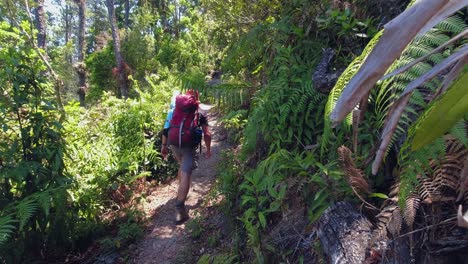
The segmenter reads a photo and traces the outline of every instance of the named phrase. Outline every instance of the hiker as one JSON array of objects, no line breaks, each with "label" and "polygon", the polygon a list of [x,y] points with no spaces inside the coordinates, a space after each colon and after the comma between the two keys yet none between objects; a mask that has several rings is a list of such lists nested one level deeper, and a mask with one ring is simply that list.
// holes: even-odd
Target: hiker
[{"label": "hiker", "polygon": [[196,155],[198,146],[201,153],[201,147],[202,133],[206,148],[205,157],[211,158],[211,135],[206,116],[199,112],[199,108],[198,93],[190,90],[185,94],[174,95],[171,105],[171,109],[168,114],[163,131],[161,151],[163,157],[166,161],[168,153],[168,146],[170,146],[172,153],[179,165],[178,175],[179,183],[175,209],[176,213],[175,224],[181,224],[186,221],[189,217],[185,207],[185,202],[190,187],[192,170],[196,169]]}]

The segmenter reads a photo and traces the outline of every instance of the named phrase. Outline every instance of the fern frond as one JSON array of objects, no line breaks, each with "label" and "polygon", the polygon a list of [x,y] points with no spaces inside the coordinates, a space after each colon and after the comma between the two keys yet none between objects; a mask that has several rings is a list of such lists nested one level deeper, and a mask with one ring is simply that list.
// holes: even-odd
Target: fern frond
[{"label": "fern frond", "polygon": [[329,116],[336,105],[337,101],[344,89],[344,88],[351,79],[358,71],[368,55],[374,47],[382,35],[383,31],[378,32],[367,45],[362,54],[354,59],[340,76],[332,90],[330,91],[324,115],[325,122],[329,122]]},{"label": "fern frond", "polygon": [[450,131],[450,135],[454,136],[454,137],[466,147],[468,147],[468,134],[467,125],[465,120],[461,120],[455,124]]},{"label": "fern frond", "polygon": [[468,203],[468,157],[466,157],[464,163],[463,168],[460,174],[459,187],[457,191],[457,197],[456,201],[458,202],[462,202],[462,200],[465,204]]},{"label": "fern frond", "polygon": [[416,38],[415,39],[415,43],[424,43],[428,44],[432,46],[439,46],[443,44],[449,40],[451,38],[439,31],[434,31],[436,32],[432,32],[429,34],[425,34]]},{"label": "fern frond", "polygon": [[392,204],[385,207],[376,217],[377,220],[376,227],[372,232],[371,241],[375,243],[377,241],[384,240],[388,238],[388,231],[393,235],[400,233],[402,221],[400,210],[396,204]]},{"label": "fern frond", "polygon": [[416,216],[417,211],[418,211],[421,199],[420,199],[419,195],[411,194],[413,195],[409,195],[405,202],[404,217],[406,224],[411,228],[413,224]]},{"label": "fern frond", "polygon": [[4,216],[0,217],[0,247],[2,247],[9,239],[14,232],[16,228],[14,225],[16,222],[12,217],[11,215],[6,215],[8,216]]},{"label": "fern frond", "polygon": [[420,178],[419,181],[418,189],[418,193],[424,203],[432,203],[433,201],[437,201],[441,199],[441,194],[437,186],[433,183],[432,179],[424,178]]},{"label": "fern frond", "polygon": [[399,235],[402,227],[403,219],[400,208],[397,206],[392,206],[390,207],[389,207],[387,212],[391,212],[391,216],[387,224],[387,228],[390,233],[395,237],[395,236]]},{"label": "fern frond", "polygon": [[455,34],[461,33],[465,28],[466,30],[466,24],[464,20],[459,16],[458,15],[454,15],[444,20],[437,25],[436,24],[435,28],[448,32]]},{"label": "fern frond", "polygon": [[419,45],[410,45],[406,51],[406,54],[410,55],[411,57],[416,58],[422,57],[432,51],[432,47],[430,47],[424,43],[418,43],[417,41],[415,42]]},{"label": "fern frond", "polygon": [[364,174],[361,170],[357,168],[351,156],[351,150],[344,146],[340,146],[338,150],[340,165],[345,175],[348,182],[354,189],[363,193],[370,193],[371,191],[368,183],[364,176]]},{"label": "fern frond", "polygon": [[456,190],[458,186],[458,175],[462,168],[461,168],[456,159],[454,159],[450,157],[446,157],[446,158],[439,167],[435,170],[434,175],[434,181],[439,187],[440,188],[447,187],[453,189],[451,190]]},{"label": "fern frond", "polygon": [[446,154],[450,156],[457,156],[457,158],[463,158],[463,156],[466,156],[466,148],[462,142],[456,137],[454,137],[454,136],[450,134],[445,136],[444,137],[446,145],[445,146],[445,150],[444,154]]},{"label": "fern frond", "polygon": [[52,200],[51,191],[49,190],[50,191],[39,193],[39,195],[37,197],[37,201],[44,212],[44,213],[46,216],[48,215],[52,204]]},{"label": "fern frond", "polygon": [[19,221],[19,229],[22,230],[27,223],[33,216],[36,213],[39,206],[37,202],[35,200],[31,199],[26,199],[22,201],[16,206],[17,213],[16,211],[16,216]]},{"label": "fern frond", "polygon": [[434,173],[434,177],[433,175],[434,182],[442,191],[448,188],[454,191],[459,189],[461,171],[463,169],[465,160],[468,155],[468,150],[465,145],[461,143],[452,137],[446,137],[446,144],[447,144],[445,156],[439,164],[435,164]]}]

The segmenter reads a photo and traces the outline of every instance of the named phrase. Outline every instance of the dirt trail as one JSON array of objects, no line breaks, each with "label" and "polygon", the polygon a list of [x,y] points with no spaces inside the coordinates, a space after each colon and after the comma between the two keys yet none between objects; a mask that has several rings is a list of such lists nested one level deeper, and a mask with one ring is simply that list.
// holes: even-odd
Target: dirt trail
[{"label": "dirt trail", "polygon": [[[144,239],[137,245],[132,262],[135,263],[147,264],[152,263],[165,264],[174,263],[177,255],[183,253],[184,249],[191,241],[190,236],[186,227],[187,222],[178,226],[174,225],[174,213],[175,201],[178,185],[177,179],[167,185],[159,187],[151,195],[148,202],[145,206],[146,213],[152,215],[152,224],[147,230]],[[223,141],[223,136],[216,117],[208,113],[208,120],[213,135],[212,144],[212,156],[209,160],[202,156],[199,160],[199,168],[193,172],[191,188],[186,202],[186,206],[189,210],[190,217],[192,218],[194,210],[200,207],[206,195],[210,190],[214,182],[216,174],[216,166],[221,157],[220,153],[223,149],[227,148],[227,144]]]}]

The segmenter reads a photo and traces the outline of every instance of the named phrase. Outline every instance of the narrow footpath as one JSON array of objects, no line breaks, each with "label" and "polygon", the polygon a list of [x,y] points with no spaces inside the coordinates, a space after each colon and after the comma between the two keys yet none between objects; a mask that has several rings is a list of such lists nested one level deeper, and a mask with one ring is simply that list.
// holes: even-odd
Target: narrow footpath
[{"label": "narrow footpath", "polygon": [[[137,245],[133,257],[132,263],[145,264],[155,263],[162,264],[178,263],[177,256],[183,253],[185,248],[191,243],[191,238],[186,226],[187,222],[178,226],[174,224],[174,213],[175,201],[178,185],[178,181],[174,180],[167,185],[157,188],[150,196],[145,205],[145,211],[148,215],[152,215],[151,220],[152,224],[145,232],[145,237]],[[229,147],[224,141],[225,136],[221,133],[222,129],[219,126],[217,117],[210,113],[208,119],[212,135],[212,158],[206,159],[202,153],[199,162],[199,168],[193,172],[192,179],[192,183],[186,203],[186,208],[188,208],[190,217],[194,218],[194,210],[203,206],[203,202],[215,182],[216,172],[216,167],[221,157],[220,152]]]}]

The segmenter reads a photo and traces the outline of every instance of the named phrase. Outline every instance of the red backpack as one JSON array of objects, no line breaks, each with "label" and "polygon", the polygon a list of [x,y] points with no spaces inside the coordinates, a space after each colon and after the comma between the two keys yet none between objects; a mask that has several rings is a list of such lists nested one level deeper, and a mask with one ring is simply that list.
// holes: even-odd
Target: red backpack
[{"label": "red backpack", "polygon": [[168,135],[169,144],[174,145],[181,147],[192,147],[196,145],[195,138],[195,130],[200,126],[199,123],[197,110],[199,105],[199,102],[197,97],[197,93],[192,91],[188,91],[185,95],[178,95],[176,98],[175,107],[170,124]]}]

